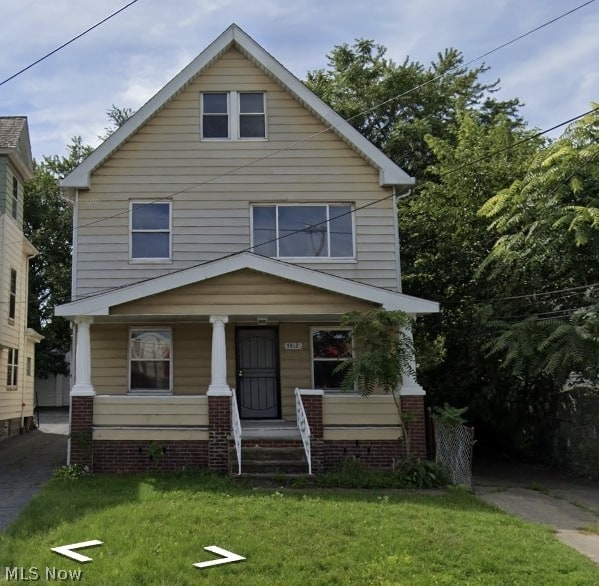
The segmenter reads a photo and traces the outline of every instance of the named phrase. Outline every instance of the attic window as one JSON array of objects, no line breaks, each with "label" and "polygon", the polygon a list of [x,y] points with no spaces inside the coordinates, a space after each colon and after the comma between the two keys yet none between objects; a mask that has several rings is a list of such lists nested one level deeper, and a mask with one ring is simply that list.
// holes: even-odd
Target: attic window
[{"label": "attic window", "polygon": [[238,140],[257,140],[266,138],[265,94],[261,92],[242,92],[233,91],[225,92],[202,93],[201,97],[202,113],[201,136],[203,140],[225,140],[229,139]]}]

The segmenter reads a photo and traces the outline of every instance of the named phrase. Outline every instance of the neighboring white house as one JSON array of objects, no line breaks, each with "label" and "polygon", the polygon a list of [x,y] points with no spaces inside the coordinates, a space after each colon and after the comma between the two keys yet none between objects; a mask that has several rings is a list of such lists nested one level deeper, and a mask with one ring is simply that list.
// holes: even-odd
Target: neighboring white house
[{"label": "neighboring white house", "polygon": [[27,117],[15,117],[0,117],[0,440],[29,429],[33,418],[34,402],[34,372],[35,346],[42,338],[38,333],[27,327],[29,259],[37,254],[37,250],[23,235],[23,184],[33,177],[33,171]]}]

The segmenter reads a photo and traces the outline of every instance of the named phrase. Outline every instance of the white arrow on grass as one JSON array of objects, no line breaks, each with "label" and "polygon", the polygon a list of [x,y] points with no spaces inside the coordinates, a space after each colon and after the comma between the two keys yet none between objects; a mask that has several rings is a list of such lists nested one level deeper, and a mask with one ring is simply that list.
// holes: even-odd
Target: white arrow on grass
[{"label": "white arrow on grass", "polygon": [[224,557],[221,559],[219,559],[203,562],[193,564],[193,566],[200,568],[204,568],[240,561],[245,560],[246,558],[237,554],[221,548],[217,546],[208,546],[203,549]]},{"label": "white arrow on grass", "polygon": [[72,550],[83,548],[99,545],[103,544],[103,542],[96,540],[87,541],[78,543],[51,548],[51,550],[59,554],[77,561],[82,562],[87,562],[92,561],[92,558],[77,553]]}]

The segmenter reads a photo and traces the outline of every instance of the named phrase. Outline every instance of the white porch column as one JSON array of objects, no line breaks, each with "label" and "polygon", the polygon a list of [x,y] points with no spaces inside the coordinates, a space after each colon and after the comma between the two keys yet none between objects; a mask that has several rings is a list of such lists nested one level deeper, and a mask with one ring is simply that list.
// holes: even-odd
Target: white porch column
[{"label": "white porch column", "polygon": [[215,316],[210,316],[210,322],[213,326],[212,337],[211,376],[211,382],[209,386],[207,394],[210,396],[231,396],[231,390],[227,383],[227,374],[225,325],[228,321],[228,316]]},{"label": "white porch column", "polygon": [[[403,382],[400,392],[400,396],[422,396],[426,395],[426,392],[411,373],[404,373]],[[403,334],[405,335],[413,342],[412,330],[407,328],[403,330]],[[410,365],[413,371],[416,372],[416,364],[414,352],[410,360]]]},{"label": "white porch column", "polygon": [[90,326],[94,319],[87,317],[79,317],[74,320],[77,326],[76,339],[75,372],[75,383],[71,390],[71,396],[95,396],[95,391],[91,382],[91,355],[90,332]]}]

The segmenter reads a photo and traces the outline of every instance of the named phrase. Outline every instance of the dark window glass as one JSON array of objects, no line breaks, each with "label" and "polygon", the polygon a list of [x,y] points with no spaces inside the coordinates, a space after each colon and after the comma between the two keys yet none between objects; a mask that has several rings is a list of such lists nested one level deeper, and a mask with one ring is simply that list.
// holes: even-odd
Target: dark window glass
[{"label": "dark window glass", "polygon": [[240,125],[239,132],[241,138],[265,138],[265,120],[263,114],[257,115],[246,115],[240,115]]},{"label": "dark window glass", "polygon": [[325,206],[280,206],[278,210],[279,230],[279,257],[315,257],[328,256],[328,243],[326,219],[327,210]]},{"label": "dark window glass", "polygon": [[16,313],[16,305],[17,283],[17,271],[11,268],[10,277],[10,283],[9,306],[9,319],[15,319]]},{"label": "dark window glass", "polygon": [[131,331],[130,350],[131,367],[130,390],[170,390],[170,375],[171,341],[170,330],[155,330]]},{"label": "dark window glass", "polygon": [[273,206],[258,206],[253,208],[253,231],[254,253],[272,257],[277,255],[276,230],[276,208]]},{"label": "dark window glass", "polygon": [[313,332],[312,337],[314,377],[314,387],[317,389],[341,389],[343,385],[344,372],[335,372],[335,369],[345,360],[352,357],[351,332],[348,330],[321,330]]},{"label": "dark window glass", "polygon": [[329,222],[331,253],[331,257],[353,257],[354,253],[353,248],[353,234],[351,206],[330,206],[329,211],[330,222]]},{"label": "dark window glass", "polygon": [[132,258],[169,258],[169,245],[170,237],[169,233],[157,232],[134,232],[132,235]]},{"label": "dark window glass", "polygon": [[132,247],[131,254],[132,258],[170,258],[170,203],[132,203]]},{"label": "dark window glass", "polygon": [[214,94],[203,94],[203,105],[202,138],[229,138],[228,93],[216,93]]},{"label": "dark window glass", "polygon": [[227,93],[215,93],[211,94],[203,94],[203,112],[206,114],[227,114],[228,110],[227,97]]},{"label": "dark window glass", "polygon": [[132,228],[135,230],[160,230],[169,229],[170,221],[170,203],[132,203]]},{"label": "dark window glass", "polygon": [[240,105],[240,114],[249,114],[264,113],[264,94],[260,93],[239,93]]}]

